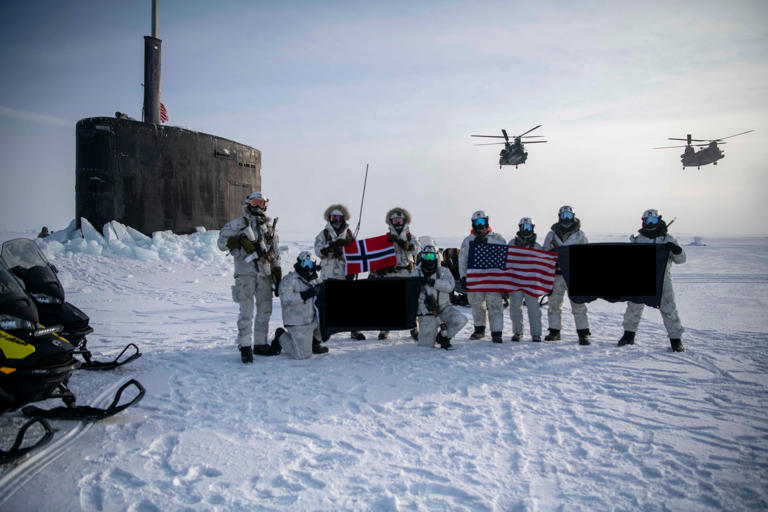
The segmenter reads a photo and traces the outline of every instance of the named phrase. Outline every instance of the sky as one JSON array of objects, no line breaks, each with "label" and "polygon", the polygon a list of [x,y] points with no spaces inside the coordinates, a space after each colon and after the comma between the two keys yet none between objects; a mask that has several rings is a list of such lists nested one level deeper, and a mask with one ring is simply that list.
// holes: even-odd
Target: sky
[{"label": "sky", "polygon": [[[401,205],[413,214],[412,230],[416,235],[459,236],[468,233],[472,211],[486,210],[493,229],[510,239],[521,216],[533,217],[542,240],[562,204],[572,205],[585,233],[635,233],[643,210],[656,207],[668,221],[676,217],[672,233],[711,236],[722,234],[768,234],[768,154],[763,143],[768,127],[768,3],[761,1],[571,2],[357,2],[347,1],[295,2],[160,0],[159,35],[162,42],[162,100],[174,125],[228,138],[262,150],[262,186],[282,232],[313,235],[323,227],[322,214],[327,205],[341,201],[349,207],[357,225],[366,164],[370,166],[360,232],[365,237],[382,233],[387,209]],[[141,119],[144,35],[150,35],[151,1],[61,1],[2,2],[0,17],[0,229],[64,228],[75,215],[75,124],[79,119],[123,112]],[[529,161],[518,168],[497,166],[499,146],[476,146],[469,134],[520,134],[538,124],[548,143],[528,145]],[[719,165],[682,169],[679,149],[650,149],[673,144],[667,137],[721,138],[747,130],[755,132],[728,140]]]}]

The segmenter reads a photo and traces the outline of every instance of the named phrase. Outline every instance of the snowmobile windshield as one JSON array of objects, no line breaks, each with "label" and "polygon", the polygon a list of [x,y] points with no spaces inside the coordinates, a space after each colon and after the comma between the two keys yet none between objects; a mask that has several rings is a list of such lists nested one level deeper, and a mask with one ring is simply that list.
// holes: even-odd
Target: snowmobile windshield
[{"label": "snowmobile windshield", "polygon": [[27,291],[38,301],[49,303],[60,303],[65,300],[64,291],[52,267],[35,242],[29,239],[20,238],[4,242],[0,253],[0,257],[7,266],[15,275],[23,280]]},{"label": "snowmobile windshield", "polygon": [[35,242],[29,239],[20,238],[3,242],[0,256],[7,265],[9,269],[19,266],[26,269],[36,266],[49,266],[49,263]]},{"label": "snowmobile windshield", "polygon": [[38,319],[38,312],[33,302],[28,296],[19,280],[12,274],[2,262],[0,262],[0,317],[8,316],[30,321],[37,325]]}]

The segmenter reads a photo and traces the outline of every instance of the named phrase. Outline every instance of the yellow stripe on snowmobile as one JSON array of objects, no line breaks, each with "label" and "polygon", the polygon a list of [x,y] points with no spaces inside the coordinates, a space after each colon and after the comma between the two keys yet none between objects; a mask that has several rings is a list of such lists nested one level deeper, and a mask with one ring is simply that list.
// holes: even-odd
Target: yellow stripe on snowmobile
[{"label": "yellow stripe on snowmobile", "polygon": [[5,374],[10,374],[16,371],[16,369],[15,368],[1,367],[0,368],[0,372],[4,373]]},{"label": "yellow stripe on snowmobile", "polygon": [[26,343],[22,340],[0,329],[0,351],[2,351],[6,359],[23,359],[35,352],[35,348],[32,344]]}]

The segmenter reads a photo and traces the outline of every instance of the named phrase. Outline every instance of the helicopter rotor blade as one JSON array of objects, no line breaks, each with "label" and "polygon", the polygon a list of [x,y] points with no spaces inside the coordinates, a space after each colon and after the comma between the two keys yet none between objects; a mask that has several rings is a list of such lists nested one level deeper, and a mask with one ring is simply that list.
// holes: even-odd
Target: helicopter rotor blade
[{"label": "helicopter rotor blade", "polygon": [[489,135],[469,135],[472,137],[477,137],[494,138],[504,138],[503,136]]},{"label": "helicopter rotor blade", "polygon": [[691,142],[691,141],[702,142],[708,142],[711,140],[709,139],[697,139],[679,138],[668,138],[668,140],[675,140]]},{"label": "helicopter rotor blade", "polygon": [[718,141],[718,142],[725,139],[741,135],[752,132],[754,132],[754,130],[750,130],[748,131],[742,132],[737,134],[717,139],[713,139],[714,141]]},{"label": "helicopter rotor blade", "polygon": [[545,143],[549,141],[528,141],[526,142],[525,143],[525,144],[540,143]]},{"label": "helicopter rotor blade", "polygon": [[520,137],[524,136],[529,133],[537,129],[543,125],[538,125],[516,137]]},{"label": "helicopter rotor blade", "polygon": [[526,136],[522,136],[519,138],[543,138],[547,136],[541,135],[534,135],[532,136],[528,135]]},{"label": "helicopter rotor blade", "polygon": [[658,149],[677,148],[682,148],[689,147],[686,145],[678,145],[674,146],[671,146],[655,147],[651,149]]},{"label": "helicopter rotor blade", "polygon": [[508,135],[505,129],[502,129],[503,136],[506,142],[507,141],[508,143],[509,139]]},{"label": "helicopter rotor blade", "polygon": [[495,143],[490,143],[472,144],[475,146],[494,145],[497,145],[508,144],[505,142],[499,142]]}]

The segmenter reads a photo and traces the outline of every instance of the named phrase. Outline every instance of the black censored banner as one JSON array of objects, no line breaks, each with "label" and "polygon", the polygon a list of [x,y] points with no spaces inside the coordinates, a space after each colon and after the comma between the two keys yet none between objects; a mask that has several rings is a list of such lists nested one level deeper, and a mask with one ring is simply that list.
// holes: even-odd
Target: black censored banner
[{"label": "black censored banner", "polygon": [[411,329],[416,326],[416,314],[420,289],[419,278],[403,278],[369,279],[352,281],[329,279],[324,282],[317,300],[321,333],[324,340],[334,333],[357,330],[402,330]]},{"label": "black censored banner", "polygon": [[663,288],[664,276],[669,256],[669,250],[665,245],[622,243],[598,243],[560,247],[558,263],[567,284],[570,299],[577,303],[589,302],[599,298],[611,302],[629,301],[643,304],[653,307],[659,307]]}]

